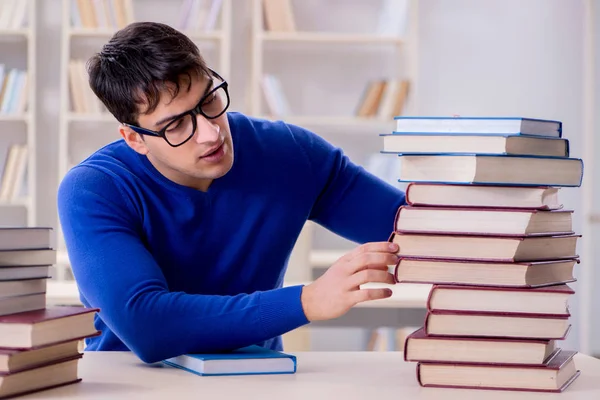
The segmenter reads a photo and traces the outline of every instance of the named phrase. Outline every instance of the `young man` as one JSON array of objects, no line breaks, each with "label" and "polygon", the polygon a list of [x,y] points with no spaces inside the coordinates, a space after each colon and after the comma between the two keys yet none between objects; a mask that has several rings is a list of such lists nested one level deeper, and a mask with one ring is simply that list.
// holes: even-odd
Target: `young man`
[{"label": "young man", "polygon": [[[101,308],[94,323],[103,334],[87,341],[87,350],[130,350],[147,363],[185,353],[220,351],[256,344],[281,350],[280,335],[310,322],[338,318],[359,302],[389,297],[390,290],[359,288],[367,282],[394,283],[386,267],[396,263],[398,248],[387,242],[397,208],[404,203],[404,194],[350,162],[342,152],[314,134],[299,127],[226,112],[230,101],[227,82],[206,66],[196,46],[187,37],[172,28],[158,23],[135,23],[118,32],[89,63],[90,86],[120,124],[121,139],[104,147],[67,173],[58,191],[59,216],[74,274],[85,306]],[[282,287],[287,260],[305,221],[311,220],[361,245],[334,263],[322,277],[305,286]]]}]

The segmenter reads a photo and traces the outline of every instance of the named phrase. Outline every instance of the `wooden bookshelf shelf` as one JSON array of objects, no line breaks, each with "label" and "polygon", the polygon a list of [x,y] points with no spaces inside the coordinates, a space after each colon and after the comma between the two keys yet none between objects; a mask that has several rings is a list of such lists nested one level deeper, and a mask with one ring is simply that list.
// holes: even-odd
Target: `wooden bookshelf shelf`
[{"label": "wooden bookshelf shelf", "polygon": [[29,28],[21,28],[17,29],[0,29],[0,38],[13,38],[28,39],[30,35],[31,31]]},{"label": "wooden bookshelf shelf", "polygon": [[12,200],[0,201],[0,207],[29,207],[31,204],[31,200],[28,196],[24,198],[20,198]]},{"label": "wooden bookshelf shelf", "polygon": [[23,122],[27,123],[30,122],[30,118],[29,114],[0,114],[0,121],[3,122],[11,122],[9,121]]},{"label": "wooden bookshelf shelf", "polygon": [[355,45],[366,44],[370,45],[377,44],[392,44],[397,45],[405,42],[402,38],[394,36],[386,36],[371,34],[352,34],[328,32],[308,32],[264,32],[260,35],[260,39],[267,42],[288,42],[311,43],[336,44],[350,44]]}]

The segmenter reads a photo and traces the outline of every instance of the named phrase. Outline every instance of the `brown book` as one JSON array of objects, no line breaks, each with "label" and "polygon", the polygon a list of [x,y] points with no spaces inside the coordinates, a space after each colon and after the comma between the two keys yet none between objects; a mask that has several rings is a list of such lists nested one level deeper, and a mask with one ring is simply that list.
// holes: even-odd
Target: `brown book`
[{"label": "brown book", "polygon": [[37,293],[31,294],[8,297],[0,297],[0,316],[9,315],[43,309],[46,307],[46,297],[45,293]]},{"label": "brown book", "polygon": [[555,340],[565,339],[569,332],[571,327],[569,320],[570,315],[558,316],[539,314],[520,314],[456,311],[427,311],[424,327],[427,335],[436,336],[485,337]]},{"label": "brown book", "polygon": [[404,360],[411,362],[434,362],[480,364],[523,365],[546,365],[560,353],[561,349],[556,347],[556,342],[551,340],[511,339],[453,337],[441,337],[427,336],[423,327],[412,333],[406,338],[404,348]]},{"label": "brown book", "polygon": [[560,188],[554,187],[500,186],[478,185],[450,185],[434,183],[413,183],[408,184],[405,194],[407,204],[415,206],[478,207],[501,208],[512,208],[551,210],[563,208],[558,195]]},{"label": "brown book", "polygon": [[452,363],[418,363],[417,368],[417,378],[420,385],[424,387],[434,387],[476,389],[508,390],[519,391],[563,392],[580,374],[575,365],[574,356],[578,352],[562,350],[548,365],[537,366],[475,365],[468,365]]},{"label": "brown book", "polygon": [[78,376],[78,363],[83,354],[78,354],[71,357],[43,365],[36,368],[29,369],[14,373],[4,374],[0,374],[0,399],[11,397],[17,395],[23,395],[82,381]]},{"label": "brown book", "polygon": [[506,156],[473,154],[469,155],[452,153],[429,155],[398,155],[400,175],[399,180],[403,182],[417,182],[459,184],[519,185],[532,186],[578,187],[582,184],[583,172],[583,163],[581,159],[573,158],[518,156]]},{"label": "brown book", "polygon": [[534,262],[501,262],[415,258],[400,258],[394,270],[395,279],[399,283],[417,283],[488,286],[505,287],[522,287],[526,288],[546,286],[576,281],[573,275],[574,266],[580,260],[576,259]]},{"label": "brown book", "polygon": [[537,315],[541,314],[557,316],[569,316],[568,299],[576,292],[566,284],[536,288],[511,288],[445,285],[434,285],[430,291],[427,301],[427,308],[431,311],[461,311],[484,312],[515,314],[532,314]]},{"label": "brown book", "polygon": [[379,107],[381,99],[383,95],[386,85],[386,80],[376,80],[369,82],[368,90],[357,112],[357,116],[365,118],[375,116]]},{"label": "brown book", "polygon": [[381,135],[383,143],[382,153],[403,154],[430,154],[445,153],[468,154],[520,155],[537,156],[569,157],[569,143],[566,139],[541,137],[533,137],[510,135],[495,135],[483,134],[479,135],[467,134],[421,133],[386,133]]},{"label": "brown book", "polygon": [[0,267],[38,266],[47,265],[52,265],[56,263],[56,250],[50,249],[31,249],[29,250],[0,250]]},{"label": "brown book", "polygon": [[81,307],[56,306],[40,310],[8,315],[0,317],[0,347],[7,348],[26,349],[93,335],[97,332],[94,323],[95,312],[100,310]]},{"label": "brown book", "polygon": [[435,207],[403,206],[398,209],[395,220],[394,227],[396,231],[404,233],[427,233],[502,236],[551,236],[574,233],[572,226],[572,210],[549,211],[514,209],[499,209],[466,207],[462,208],[454,207]]},{"label": "brown book", "polygon": [[32,266],[14,267],[0,266],[0,281],[24,280],[27,279],[41,279],[50,277],[50,273],[49,271],[50,265],[43,265],[39,266]]},{"label": "brown book", "polygon": [[0,348],[0,374],[15,373],[20,371],[34,368],[63,359],[73,357],[79,355],[79,343],[82,338],[78,338],[72,340],[44,346],[34,347],[30,349],[23,350],[11,349],[4,349]]},{"label": "brown book", "polygon": [[534,261],[546,261],[577,258],[576,249],[577,239],[582,235],[567,235],[535,237],[509,237],[462,235],[408,234],[393,232],[388,240],[399,245],[401,256],[408,257],[438,259],[467,260],[507,262]]},{"label": "brown book", "polygon": [[0,298],[7,297],[28,295],[42,293],[46,293],[47,279],[24,279],[22,280],[6,280],[4,281],[0,280]]}]

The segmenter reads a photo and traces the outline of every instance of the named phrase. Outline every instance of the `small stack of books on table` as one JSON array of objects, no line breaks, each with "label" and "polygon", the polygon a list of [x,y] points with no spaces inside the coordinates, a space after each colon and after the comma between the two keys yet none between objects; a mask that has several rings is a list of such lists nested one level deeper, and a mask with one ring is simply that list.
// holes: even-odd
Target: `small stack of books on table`
[{"label": "small stack of books on table", "polygon": [[574,292],[568,283],[574,281],[573,268],[579,259],[575,250],[579,236],[572,229],[572,210],[563,210],[557,194],[560,187],[580,187],[583,175],[583,160],[570,157],[568,141],[562,137],[562,122],[522,118],[396,117],[397,127],[393,133],[383,135],[383,152],[399,155],[401,162],[400,181],[407,182],[406,205],[398,210],[390,240],[399,245],[401,257],[395,269],[396,282],[432,283],[424,326],[409,335],[405,343],[405,361],[417,362],[417,378],[421,386],[536,391],[562,391],[579,376],[573,357],[577,352],[561,348],[556,342],[566,337],[570,329],[568,301]]},{"label": "small stack of books on table", "polygon": [[49,267],[56,262],[56,251],[50,248],[51,229],[38,227],[17,227],[13,228],[0,228],[0,399],[39,391],[78,382],[78,362],[82,355],[79,344],[82,339],[99,334],[95,329],[93,321],[96,309],[88,309],[81,307],[46,307],[46,287],[49,276]]}]

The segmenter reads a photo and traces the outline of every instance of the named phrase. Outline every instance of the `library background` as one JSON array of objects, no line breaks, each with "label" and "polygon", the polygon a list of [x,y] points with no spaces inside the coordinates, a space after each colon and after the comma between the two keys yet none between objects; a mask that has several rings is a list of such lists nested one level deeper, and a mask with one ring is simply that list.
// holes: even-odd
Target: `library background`
[{"label": "library background", "polygon": [[[573,230],[582,235],[576,246],[582,262],[575,266],[574,295],[569,299],[572,329],[565,341],[565,347],[600,356],[600,320],[593,315],[600,305],[600,294],[593,290],[600,274],[595,273],[600,205],[595,201],[600,194],[593,159],[600,144],[593,139],[600,129],[594,116],[600,112],[595,96],[600,80],[600,70],[596,58],[600,51],[600,3],[594,0],[533,0],[529,2],[493,0],[261,0],[0,0],[0,166],[0,224],[6,226],[42,226],[54,228],[56,257],[46,289],[47,304],[80,304],[76,284],[71,273],[56,212],[56,188],[67,171],[101,146],[119,138],[116,122],[88,88],[84,63],[118,29],[133,21],[155,21],[167,23],[185,32],[197,44],[210,66],[229,82],[232,102],[229,110],[270,119],[280,119],[308,128],[342,149],[354,161],[390,183],[405,190],[406,184],[398,183],[399,159],[382,153],[382,136],[395,130],[394,116],[519,116],[562,121],[571,156],[586,161],[582,188],[561,188],[560,197],[565,209],[573,210]],[[393,298],[359,307],[338,321],[311,325],[284,336],[286,350],[356,350],[385,351],[402,350],[405,338],[422,324],[431,285],[402,283],[394,286]],[[316,224],[307,223],[289,262],[286,285],[310,281],[356,244],[337,237]]]}]

